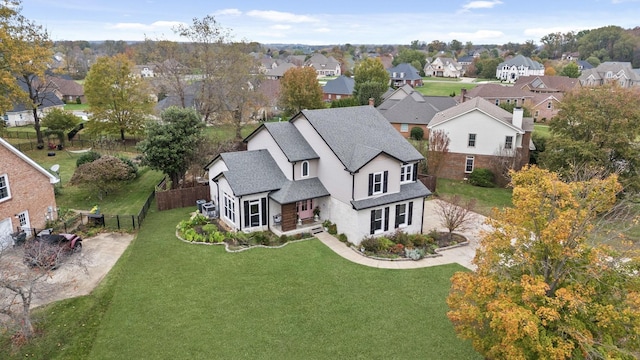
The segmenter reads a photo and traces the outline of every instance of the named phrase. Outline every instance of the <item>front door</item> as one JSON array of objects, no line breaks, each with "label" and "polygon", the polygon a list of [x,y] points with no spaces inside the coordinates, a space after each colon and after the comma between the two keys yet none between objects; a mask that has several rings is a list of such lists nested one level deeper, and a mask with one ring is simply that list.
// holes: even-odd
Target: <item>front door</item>
[{"label": "front door", "polygon": [[18,214],[18,218],[20,227],[26,232],[26,233],[28,237],[31,233],[31,229],[30,224],[29,215],[27,210],[24,211]]},{"label": "front door", "polygon": [[313,216],[313,201],[314,200],[310,199],[309,200],[305,200],[297,202],[296,206],[297,208],[297,214],[300,219],[305,219],[314,217]]}]

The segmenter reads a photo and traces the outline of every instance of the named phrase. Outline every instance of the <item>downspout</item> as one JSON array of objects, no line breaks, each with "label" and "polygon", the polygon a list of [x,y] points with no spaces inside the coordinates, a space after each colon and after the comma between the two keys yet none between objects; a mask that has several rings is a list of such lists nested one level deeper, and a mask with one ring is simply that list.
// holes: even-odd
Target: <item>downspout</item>
[{"label": "downspout", "polygon": [[244,209],[242,205],[242,197],[239,197],[238,200],[239,204],[238,202],[239,215],[242,215],[238,217],[238,218],[240,226],[239,227],[239,231],[242,231],[243,222],[244,214],[242,213]]},{"label": "downspout", "polygon": [[424,199],[423,197],[422,208],[421,225],[420,230],[420,234],[423,234],[424,221],[425,213],[424,215],[425,206],[426,196]]},{"label": "downspout", "polygon": [[355,200],[355,178],[354,173],[350,173],[350,174],[352,177],[352,200]]},{"label": "downspout", "polygon": [[292,165],[292,180],[295,181],[295,166],[297,162],[293,162]]}]

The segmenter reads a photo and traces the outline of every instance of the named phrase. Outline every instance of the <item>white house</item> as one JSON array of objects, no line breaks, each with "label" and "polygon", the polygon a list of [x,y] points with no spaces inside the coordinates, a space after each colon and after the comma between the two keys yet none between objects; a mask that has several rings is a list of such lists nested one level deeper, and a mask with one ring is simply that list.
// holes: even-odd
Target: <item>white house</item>
[{"label": "white house", "polygon": [[[424,199],[431,193],[417,178],[417,164],[424,159],[390,124],[373,106],[352,107],[302,111],[287,122],[265,123],[246,138],[247,151],[221,154],[207,165],[212,201],[219,207],[221,220],[234,230],[243,231],[270,230],[278,234],[290,234],[306,231],[318,226],[324,219],[337,224],[338,232],[346,234],[350,242],[357,244],[365,237],[372,235],[390,234],[399,229],[409,233],[420,233],[422,229]],[[320,212],[320,220],[313,220],[316,207]]]},{"label": "white house", "polygon": [[533,76],[538,75],[543,76],[545,70],[544,65],[540,63],[522,55],[517,55],[511,59],[501,63],[497,66],[496,73],[496,78],[508,82],[514,82],[521,76]]},{"label": "white house", "polygon": [[463,75],[463,67],[457,62],[451,58],[441,57],[437,57],[430,63],[426,64],[424,70],[425,76],[446,77],[458,78]]},{"label": "white house", "polygon": [[476,97],[436,114],[428,125],[429,132],[432,136],[434,131],[441,130],[449,137],[450,141],[444,165],[439,175],[444,178],[461,179],[466,177],[476,168],[492,168],[497,157],[509,156],[514,158],[515,168],[519,168],[528,162],[533,122],[532,118],[524,118],[522,108],[515,108],[513,114],[480,97]]}]

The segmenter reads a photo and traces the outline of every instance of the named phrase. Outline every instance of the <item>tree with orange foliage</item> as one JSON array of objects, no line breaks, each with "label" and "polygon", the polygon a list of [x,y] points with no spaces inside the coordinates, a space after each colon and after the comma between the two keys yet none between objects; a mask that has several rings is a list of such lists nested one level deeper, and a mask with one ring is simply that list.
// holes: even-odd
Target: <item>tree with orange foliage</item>
[{"label": "tree with orange foliage", "polygon": [[640,355],[640,260],[636,254],[622,253],[600,244],[593,246],[591,236],[596,229],[595,223],[616,206],[616,195],[622,190],[616,175],[584,181],[564,182],[554,173],[535,167],[527,167],[520,171],[512,173],[513,197],[514,207],[496,211],[488,222],[494,230],[484,233],[474,261],[477,266],[477,272],[460,272],[453,275],[451,292],[447,300],[450,309],[448,316],[460,337],[471,340],[475,349],[488,359],[588,359],[601,358],[634,359]]}]

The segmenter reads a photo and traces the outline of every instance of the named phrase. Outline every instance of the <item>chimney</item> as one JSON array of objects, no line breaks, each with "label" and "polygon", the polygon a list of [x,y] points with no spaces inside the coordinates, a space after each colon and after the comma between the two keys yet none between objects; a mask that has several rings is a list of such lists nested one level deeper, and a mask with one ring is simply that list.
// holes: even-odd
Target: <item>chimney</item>
[{"label": "chimney", "polygon": [[516,128],[522,129],[523,123],[523,111],[522,107],[515,107],[513,110],[513,114],[512,123]]},{"label": "chimney", "polygon": [[369,98],[368,102],[369,106],[372,106],[373,107],[375,103],[374,98]]},{"label": "chimney", "polygon": [[465,88],[461,88],[461,103],[465,102],[467,93],[467,89]]}]

